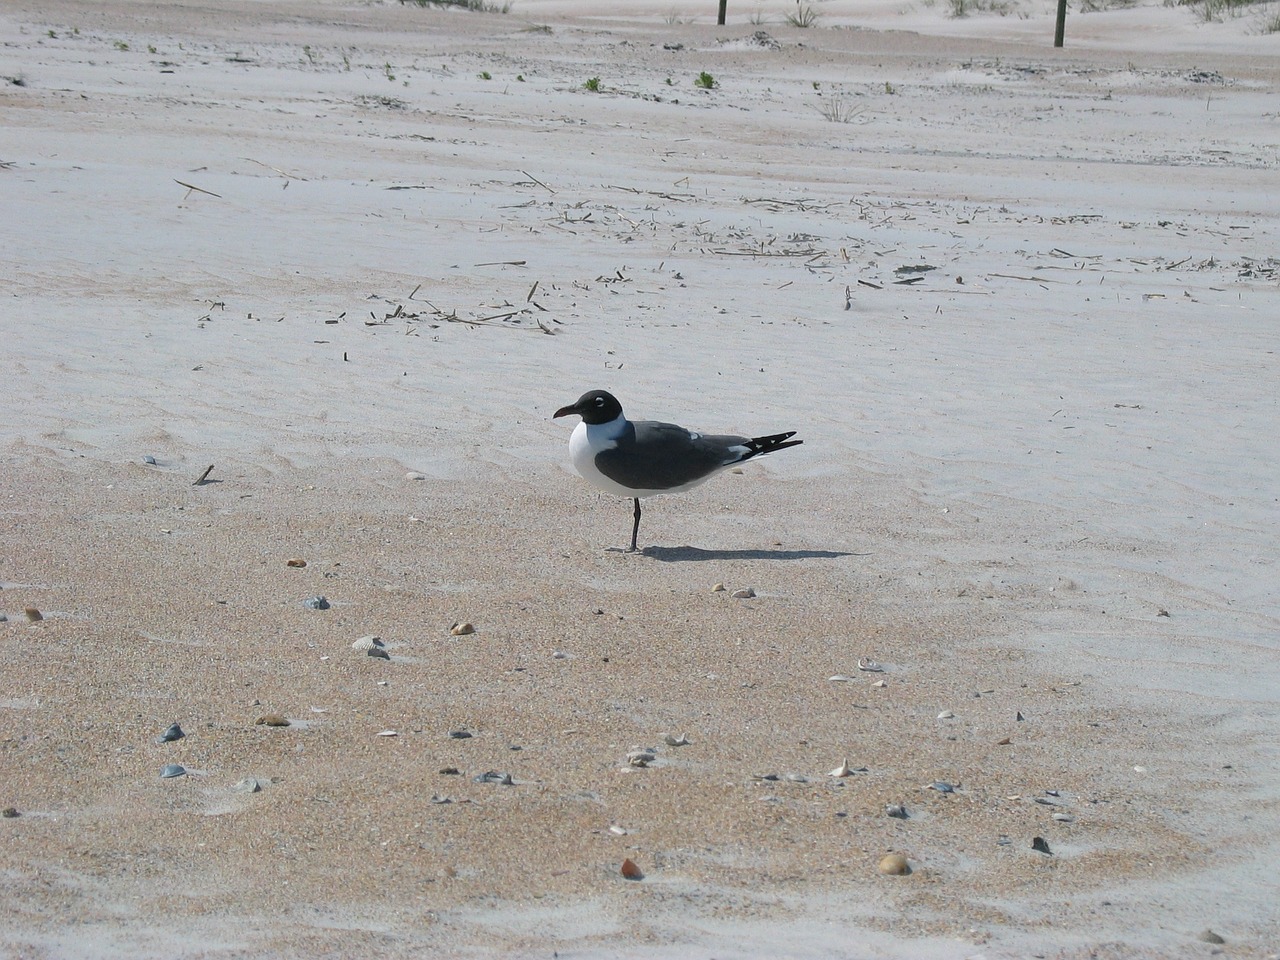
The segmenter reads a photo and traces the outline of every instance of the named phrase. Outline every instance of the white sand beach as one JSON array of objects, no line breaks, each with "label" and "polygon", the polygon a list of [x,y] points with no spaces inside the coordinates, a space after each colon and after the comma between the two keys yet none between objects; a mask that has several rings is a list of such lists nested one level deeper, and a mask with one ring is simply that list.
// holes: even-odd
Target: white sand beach
[{"label": "white sand beach", "polygon": [[[721,28],[712,2],[517,0],[506,14],[334,0],[15,0],[0,7],[0,509],[0,957],[20,958],[1125,958],[1280,957],[1274,862],[1280,854],[1280,631],[1277,308],[1280,303],[1280,41],[1273,4],[1206,21],[1200,7],[1136,4],[1068,13],[1065,47],[1054,49],[1052,3],[995,4],[814,0],[810,27],[787,24],[803,4],[733,1]],[[571,470],[562,406],[595,387],[615,393],[630,416],[749,436],[795,429],[804,441],[681,495],[646,500],[640,554],[627,554],[632,504],[595,491]],[[889,854],[906,856],[909,875],[878,872]],[[387,660],[351,647],[377,635]]]}]

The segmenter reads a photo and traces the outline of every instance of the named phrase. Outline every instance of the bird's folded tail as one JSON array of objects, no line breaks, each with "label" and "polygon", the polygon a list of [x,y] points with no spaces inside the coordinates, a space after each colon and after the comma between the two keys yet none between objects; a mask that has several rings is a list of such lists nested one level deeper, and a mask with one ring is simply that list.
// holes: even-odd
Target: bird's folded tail
[{"label": "bird's folded tail", "polygon": [[773,435],[754,438],[742,445],[750,451],[740,459],[746,460],[756,456],[769,453],[789,447],[802,444],[803,440],[789,440],[795,435],[796,431],[792,431]]}]

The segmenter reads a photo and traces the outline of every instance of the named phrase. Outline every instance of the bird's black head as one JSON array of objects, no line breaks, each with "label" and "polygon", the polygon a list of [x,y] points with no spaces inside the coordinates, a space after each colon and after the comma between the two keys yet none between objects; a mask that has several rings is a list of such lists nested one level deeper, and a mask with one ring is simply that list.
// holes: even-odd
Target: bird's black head
[{"label": "bird's black head", "polygon": [[622,413],[621,404],[609,393],[601,389],[584,393],[574,404],[560,408],[553,414],[556,418],[572,414],[578,414],[585,423],[591,425],[608,423],[618,418]]}]

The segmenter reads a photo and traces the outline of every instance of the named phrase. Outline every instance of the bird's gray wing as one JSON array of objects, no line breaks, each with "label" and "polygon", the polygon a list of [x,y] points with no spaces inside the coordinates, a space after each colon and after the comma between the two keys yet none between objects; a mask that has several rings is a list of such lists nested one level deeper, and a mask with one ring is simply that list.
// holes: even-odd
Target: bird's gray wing
[{"label": "bird's gray wing", "polygon": [[594,464],[604,475],[628,488],[639,490],[667,490],[703,479],[720,469],[741,459],[745,451],[740,445],[748,443],[747,438],[732,436],[712,436],[697,434],[675,424],[649,421],[636,421],[617,439],[617,447],[597,453]]}]

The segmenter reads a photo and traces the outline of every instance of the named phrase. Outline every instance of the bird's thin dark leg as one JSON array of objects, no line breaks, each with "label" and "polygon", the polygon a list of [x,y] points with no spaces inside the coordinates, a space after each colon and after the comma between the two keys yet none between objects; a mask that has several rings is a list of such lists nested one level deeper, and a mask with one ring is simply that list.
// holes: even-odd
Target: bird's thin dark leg
[{"label": "bird's thin dark leg", "polygon": [[634,498],[634,522],[630,548],[630,552],[637,552],[637,542],[638,532],[641,516],[641,504],[639,498]]}]

